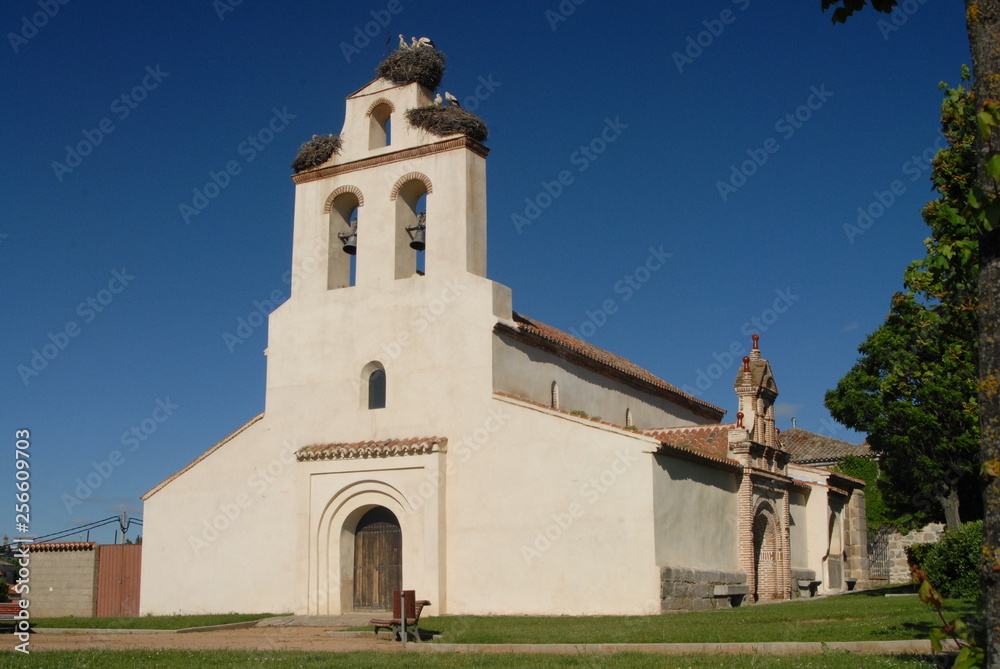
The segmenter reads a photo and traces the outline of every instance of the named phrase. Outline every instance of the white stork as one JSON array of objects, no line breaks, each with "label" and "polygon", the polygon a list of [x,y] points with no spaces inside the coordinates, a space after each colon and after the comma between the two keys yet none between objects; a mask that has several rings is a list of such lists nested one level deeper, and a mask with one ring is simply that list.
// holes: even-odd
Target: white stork
[{"label": "white stork", "polygon": [[417,42],[417,46],[422,47],[427,47],[436,49],[435,45],[430,38],[426,37],[421,37]]},{"label": "white stork", "polygon": [[443,102],[443,98],[439,92],[435,97],[433,101],[434,105],[437,106],[442,106]]},{"label": "white stork", "polygon": [[457,98],[449,92],[445,91],[445,99],[450,106],[461,108],[461,104]]},{"label": "white stork", "polygon": [[406,42],[405,38],[403,34],[399,34],[399,49],[402,50],[406,50],[410,48],[410,47]]}]

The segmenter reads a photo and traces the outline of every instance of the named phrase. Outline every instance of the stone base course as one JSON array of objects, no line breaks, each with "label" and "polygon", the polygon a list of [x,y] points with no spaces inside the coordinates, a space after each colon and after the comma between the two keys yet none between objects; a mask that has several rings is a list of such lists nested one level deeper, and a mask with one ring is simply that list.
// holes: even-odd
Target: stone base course
[{"label": "stone base course", "polygon": [[727,608],[740,605],[744,597],[750,593],[745,573],[738,571],[708,570],[674,567],[661,567],[661,611],[700,610]]}]

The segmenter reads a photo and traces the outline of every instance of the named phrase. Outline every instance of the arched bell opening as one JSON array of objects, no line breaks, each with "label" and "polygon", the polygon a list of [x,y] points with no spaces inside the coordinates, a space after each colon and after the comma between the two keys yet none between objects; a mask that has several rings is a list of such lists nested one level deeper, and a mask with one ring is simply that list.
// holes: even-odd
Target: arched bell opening
[{"label": "arched bell opening", "polygon": [[428,221],[432,220],[429,216],[428,188],[424,180],[415,178],[404,183],[399,187],[396,198],[396,214],[395,279],[402,279],[425,273],[424,253],[428,243]]},{"label": "arched bell opening", "polygon": [[356,285],[356,259],[358,240],[358,213],[360,204],[357,195],[352,192],[345,192],[336,197],[331,204],[329,216],[328,271],[328,290]]},{"label": "arched bell opening", "polygon": [[391,119],[392,107],[387,103],[382,103],[374,107],[370,114],[370,130],[369,149],[376,149],[385,147],[391,145]]}]

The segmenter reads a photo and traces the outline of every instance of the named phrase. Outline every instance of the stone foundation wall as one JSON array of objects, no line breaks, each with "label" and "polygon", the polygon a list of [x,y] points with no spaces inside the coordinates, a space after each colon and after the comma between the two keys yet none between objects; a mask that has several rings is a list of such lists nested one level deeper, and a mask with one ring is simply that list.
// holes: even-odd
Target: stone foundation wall
[{"label": "stone foundation wall", "polygon": [[661,567],[661,611],[718,609],[739,606],[749,591],[746,574],[740,571],[701,570],[688,568],[670,567]]},{"label": "stone foundation wall", "polygon": [[905,551],[906,547],[920,543],[933,543],[939,540],[945,529],[944,525],[940,523],[932,523],[919,530],[914,530],[905,535],[894,533],[889,536],[887,551],[889,566],[889,584],[911,583],[909,567]]}]

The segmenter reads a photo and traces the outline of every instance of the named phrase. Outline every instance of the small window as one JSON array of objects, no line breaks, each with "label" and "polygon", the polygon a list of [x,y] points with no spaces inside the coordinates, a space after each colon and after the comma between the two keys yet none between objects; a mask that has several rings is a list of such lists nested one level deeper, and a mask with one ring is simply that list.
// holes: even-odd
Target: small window
[{"label": "small window", "polygon": [[557,382],[553,381],[551,385],[551,407],[557,410],[560,408],[559,395],[559,390]]},{"label": "small window", "polygon": [[368,409],[378,409],[385,408],[386,404],[386,375],[384,369],[376,369],[369,374],[368,385]]},{"label": "small window", "polygon": [[625,427],[630,428],[634,427],[632,413],[629,407],[628,409],[627,407],[625,417]]}]

